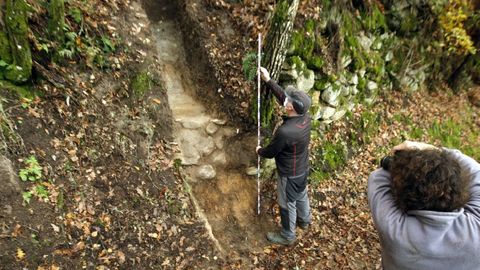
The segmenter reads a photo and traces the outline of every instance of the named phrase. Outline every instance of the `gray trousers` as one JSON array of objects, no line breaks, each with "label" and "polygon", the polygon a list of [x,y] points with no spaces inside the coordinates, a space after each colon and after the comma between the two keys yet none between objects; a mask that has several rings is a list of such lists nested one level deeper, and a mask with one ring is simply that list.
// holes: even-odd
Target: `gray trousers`
[{"label": "gray trousers", "polygon": [[294,240],[296,237],[296,222],[307,223],[311,223],[311,214],[308,196],[307,193],[307,174],[305,173],[301,175],[292,177],[278,176],[277,187],[277,193],[278,203],[280,207],[280,213],[282,229],[280,233],[286,240]]}]

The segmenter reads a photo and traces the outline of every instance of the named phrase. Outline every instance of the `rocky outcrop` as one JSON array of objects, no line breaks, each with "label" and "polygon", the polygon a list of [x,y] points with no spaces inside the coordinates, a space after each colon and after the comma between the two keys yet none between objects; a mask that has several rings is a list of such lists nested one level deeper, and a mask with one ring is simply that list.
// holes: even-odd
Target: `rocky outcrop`
[{"label": "rocky outcrop", "polygon": [[0,154],[0,196],[3,198],[8,198],[12,196],[17,196],[21,191],[21,187],[20,187],[18,178],[16,174],[13,169],[11,161],[4,156]]}]

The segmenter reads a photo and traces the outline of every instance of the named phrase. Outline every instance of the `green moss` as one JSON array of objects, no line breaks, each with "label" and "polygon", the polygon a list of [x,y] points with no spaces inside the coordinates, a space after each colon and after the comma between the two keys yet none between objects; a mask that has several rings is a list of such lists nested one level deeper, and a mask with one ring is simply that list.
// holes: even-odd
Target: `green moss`
[{"label": "green moss", "polygon": [[312,185],[318,185],[319,184],[330,176],[330,174],[331,173],[320,170],[313,170],[310,175],[309,177]]},{"label": "green moss", "polygon": [[358,40],[355,36],[347,34],[345,37],[345,41],[347,45],[351,50],[355,50],[360,47],[359,44]]},{"label": "green moss", "polygon": [[324,160],[331,170],[335,170],[339,167],[345,164],[346,160],[346,150],[343,144],[339,142],[334,143],[330,143],[328,142],[323,145],[323,154]]},{"label": "green moss", "polygon": [[371,32],[383,32],[388,30],[388,27],[386,23],[386,19],[385,16],[378,7],[377,5],[373,5],[373,6],[372,10],[364,14],[362,22],[363,22],[365,28]]},{"label": "green moss", "polygon": [[304,41],[302,45],[302,47],[299,53],[304,60],[308,61],[311,57],[315,47],[315,37],[313,33],[309,33],[304,37]]},{"label": "green moss", "polygon": [[297,31],[293,31],[291,37],[290,49],[289,51],[293,53],[291,54],[298,54],[299,51],[302,46],[303,42],[303,35],[301,32]]},{"label": "green moss", "polygon": [[307,67],[313,70],[320,71],[324,64],[324,61],[320,56],[316,55],[311,57],[307,64]]},{"label": "green moss", "polygon": [[7,0],[6,5],[6,26],[12,51],[12,56],[13,64],[5,71],[5,78],[15,83],[22,83],[28,80],[31,76],[32,64],[31,53],[28,36],[27,10],[30,8],[24,0]]},{"label": "green moss", "polygon": [[244,56],[242,60],[242,70],[246,79],[249,81],[254,81],[255,78],[257,73],[257,53],[253,51],[251,51]]},{"label": "green moss", "polygon": [[10,63],[12,62],[12,58],[10,45],[8,37],[6,33],[2,31],[0,31],[0,60],[2,60],[6,63]]},{"label": "green moss", "polygon": [[262,126],[265,127],[272,127],[273,130],[273,128],[272,124],[275,116],[274,114],[275,110],[275,105],[276,103],[272,95],[270,95],[269,100],[269,101],[270,102],[264,103],[265,105],[261,107],[261,111],[262,119],[261,118]]},{"label": "green moss", "polygon": [[315,21],[311,19],[310,19],[306,21],[305,26],[304,38],[302,46],[300,53],[301,57],[307,62],[309,61],[312,56],[316,44],[315,27]]},{"label": "green moss", "polygon": [[453,119],[449,119],[441,123],[435,120],[432,124],[427,131],[428,134],[432,139],[441,141],[442,145],[448,147],[457,148],[461,148],[462,144],[461,140],[462,134],[463,129],[460,124],[456,123]]},{"label": "green moss", "polygon": [[358,33],[359,29],[359,25],[357,21],[351,12],[344,10],[341,13],[341,34],[345,36],[352,35],[354,34],[352,33]]},{"label": "green moss", "polygon": [[274,12],[274,16],[272,19],[273,23],[279,23],[283,22],[287,19],[289,14],[288,15],[289,4],[287,0],[280,0],[276,5],[275,11]]},{"label": "green moss", "polygon": [[312,151],[313,155],[313,162],[312,167],[314,172],[311,177],[315,182],[318,182],[329,176],[328,175],[332,172],[336,170],[345,165],[348,157],[348,153],[347,148],[345,143],[340,140],[336,141],[325,140]]},{"label": "green moss", "polygon": [[315,81],[314,85],[314,89],[317,90],[324,90],[326,87],[327,82],[328,84],[328,79],[321,79],[323,80],[319,80]]},{"label": "green moss", "polygon": [[291,36],[290,50],[289,50],[291,54],[299,56],[304,60],[308,62],[312,56],[316,45],[315,26],[315,22],[312,20],[307,20],[304,30],[294,31]]},{"label": "green moss", "polygon": [[49,16],[50,16],[48,25],[49,31],[52,37],[58,41],[62,43],[63,43],[64,39],[65,39],[64,34],[65,16],[65,12],[64,1],[62,0],[51,0],[50,2],[48,12],[49,10]]},{"label": "green moss", "polygon": [[287,61],[291,66],[295,66],[295,70],[299,73],[301,73],[303,72],[305,68],[305,64],[302,59],[298,56],[292,56],[294,57],[290,57]]},{"label": "green moss", "polygon": [[306,32],[310,33],[314,33],[315,31],[315,21],[312,19],[308,19],[305,24],[305,28]]},{"label": "green moss", "polygon": [[415,31],[415,30],[417,26],[417,20],[416,16],[411,15],[409,16],[403,17],[400,23],[400,32],[403,34],[407,34],[411,32]]},{"label": "green moss", "polygon": [[142,98],[145,93],[151,89],[152,85],[156,84],[155,83],[153,79],[150,75],[148,71],[144,70],[145,71],[141,71],[135,75],[131,82],[131,89],[133,93],[133,95],[137,98]]},{"label": "green moss", "polygon": [[33,93],[31,88],[27,85],[28,86],[18,86],[8,81],[4,80],[0,80],[0,88],[6,90],[15,92],[20,97],[25,98],[30,100],[34,98],[35,98],[35,93]]},{"label": "green moss", "polygon": [[360,70],[365,68],[366,67],[366,63],[363,57],[358,57],[352,57],[352,64],[353,70]]},{"label": "green moss", "polygon": [[28,30],[27,17],[28,4],[23,0],[6,0],[6,14],[5,18],[7,27],[9,32],[15,34],[27,34]]},{"label": "green moss", "polygon": [[367,81],[363,78],[359,78],[359,83],[358,81],[357,89],[360,91],[364,91],[366,89]]}]

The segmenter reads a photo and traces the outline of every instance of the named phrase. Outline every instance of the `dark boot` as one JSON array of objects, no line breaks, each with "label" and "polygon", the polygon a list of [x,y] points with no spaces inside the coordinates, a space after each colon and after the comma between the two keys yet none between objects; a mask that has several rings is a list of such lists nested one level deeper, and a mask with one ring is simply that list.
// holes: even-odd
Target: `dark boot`
[{"label": "dark boot", "polygon": [[295,242],[294,238],[293,240],[288,240],[282,236],[279,232],[268,232],[266,236],[269,241],[275,244],[285,245],[287,246],[291,245]]},{"label": "dark boot", "polygon": [[297,221],[297,225],[300,229],[304,230],[308,230],[310,223]]}]

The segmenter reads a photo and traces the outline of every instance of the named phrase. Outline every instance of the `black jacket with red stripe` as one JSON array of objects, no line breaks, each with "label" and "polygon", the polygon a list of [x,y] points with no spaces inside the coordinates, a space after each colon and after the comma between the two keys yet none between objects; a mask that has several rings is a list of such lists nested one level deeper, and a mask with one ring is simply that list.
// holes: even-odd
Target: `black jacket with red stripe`
[{"label": "black jacket with red stripe", "polygon": [[[264,148],[260,148],[258,152],[261,157],[268,158],[275,158],[278,172],[281,176],[294,176],[302,174],[308,171],[309,167],[309,148],[311,128],[311,120],[310,116],[307,112],[306,114],[297,116],[290,117],[284,116],[282,125],[277,129],[270,144]],[[271,80],[266,84],[274,93],[278,101],[282,104],[285,98],[285,92],[275,81]]]}]

